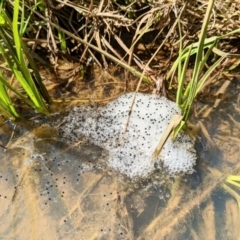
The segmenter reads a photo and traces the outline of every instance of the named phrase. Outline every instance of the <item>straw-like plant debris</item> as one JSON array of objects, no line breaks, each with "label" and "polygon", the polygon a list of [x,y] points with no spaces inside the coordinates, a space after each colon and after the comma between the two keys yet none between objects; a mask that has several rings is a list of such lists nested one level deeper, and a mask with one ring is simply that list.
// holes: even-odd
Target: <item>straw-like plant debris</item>
[{"label": "straw-like plant debris", "polygon": [[[121,82],[124,86],[122,91],[136,90],[138,78],[164,95],[172,95],[172,91],[166,87],[171,83],[165,81],[165,77],[172,65],[179,55],[179,50],[198,42],[201,28],[209,1],[129,1],[123,0],[109,1],[75,1],[47,0],[38,2],[28,1],[19,1],[15,2],[5,1],[2,7],[9,17],[13,16],[14,7],[18,3],[21,24],[20,33],[24,42],[28,45],[34,58],[49,67],[49,62],[59,81],[57,85],[63,84],[71,89],[72,84],[78,84],[82,79],[93,79],[89,75],[94,64],[103,69],[112,73],[112,64],[123,67],[126,71]],[[238,13],[239,9],[238,0],[232,3],[219,0],[214,2],[207,27],[207,38],[216,38],[217,40],[210,58],[203,68],[207,70],[212,61],[216,61],[221,51],[235,54],[239,52],[238,45],[240,22]],[[238,65],[239,61],[237,57],[229,56],[212,74],[214,78],[208,80],[207,85],[214,85],[217,78],[221,78],[222,74],[226,75]],[[177,79],[174,79],[170,86],[176,88]],[[120,86],[111,84],[110,88]],[[119,73],[119,68],[115,75]],[[133,76],[129,77],[130,72]]]}]

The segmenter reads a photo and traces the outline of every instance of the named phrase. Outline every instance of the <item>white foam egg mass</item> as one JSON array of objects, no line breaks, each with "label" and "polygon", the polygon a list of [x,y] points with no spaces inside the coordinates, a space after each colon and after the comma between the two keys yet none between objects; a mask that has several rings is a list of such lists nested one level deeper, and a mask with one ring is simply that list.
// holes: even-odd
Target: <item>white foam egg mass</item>
[{"label": "white foam egg mass", "polygon": [[165,98],[157,95],[153,95],[138,93],[135,100],[127,127],[126,126],[134,93],[127,93],[104,106],[96,108],[82,106],[73,108],[65,118],[64,123],[60,128],[62,135],[74,142],[84,136],[88,137],[92,143],[97,145],[107,150],[109,154],[108,166],[132,178],[140,177],[145,178],[157,168],[164,167],[170,174],[187,173],[192,173],[196,158],[196,152],[194,148],[194,140],[184,133],[180,133],[174,141],[170,137],[166,142],[159,156],[152,160],[153,153],[159,141],[171,120],[175,114],[180,114],[180,110],[175,103]]}]

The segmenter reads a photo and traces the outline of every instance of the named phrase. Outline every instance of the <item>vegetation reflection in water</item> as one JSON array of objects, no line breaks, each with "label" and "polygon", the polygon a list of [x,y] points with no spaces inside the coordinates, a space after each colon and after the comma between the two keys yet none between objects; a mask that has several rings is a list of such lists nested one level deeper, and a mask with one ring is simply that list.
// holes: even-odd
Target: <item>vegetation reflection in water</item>
[{"label": "vegetation reflection in water", "polygon": [[209,120],[205,119],[204,123],[211,134],[211,143],[207,140],[198,143],[199,163],[194,174],[181,177],[173,177],[157,171],[147,179],[133,182],[106,167],[104,150],[91,144],[84,138],[75,144],[70,146],[63,142],[58,140],[58,129],[43,120],[34,125],[14,125],[9,122],[4,124],[1,129],[2,143],[7,146],[7,150],[1,149],[0,186],[1,215],[0,220],[1,224],[0,237],[27,239],[173,239],[238,239],[239,233],[239,209],[234,197],[239,197],[231,193],[238,191],[226,182],[239,180],[227,175],[232,174],[237,176],[239,172],[239,128],[238,124],[239,114],[234,107],[239,107],[236,102],[237,94],[235,93],[230,101],[235,104],[224,103],[216,112],[211,114]]}]

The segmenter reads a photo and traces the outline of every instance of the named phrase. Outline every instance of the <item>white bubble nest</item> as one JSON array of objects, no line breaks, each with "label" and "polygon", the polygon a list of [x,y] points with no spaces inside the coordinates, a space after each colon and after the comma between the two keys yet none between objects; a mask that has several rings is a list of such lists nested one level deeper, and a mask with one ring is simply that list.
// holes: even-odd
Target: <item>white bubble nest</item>
[{"label": "white bubble nest", "polygon": [[[180,133],[175,140],[168,139],[158,157],[153,160],[153,154],[163,134],[174,115],[181,112],[175,103],[165,98],[157,95],[153,95],[138,93],[134,102],[129,121],[128,122],[129,111],[135,93],[127,93],[104,106],[96,108],[87,106],[74,107],[64,119],[64,124],[60,127],[61,135],[70,141],[75,141],[84,136],[88,137],[91,142],[108,151],[109,155],[108,162],[108,166],[113,169],[132,178],[144,178],[150,175],[155,169],[164,167],[169,174],[188,173],[192,173],[196,160],[196,152],[194,148],[194,140],[184,133]],[[128,124],[126,129],[127,120]]]}]

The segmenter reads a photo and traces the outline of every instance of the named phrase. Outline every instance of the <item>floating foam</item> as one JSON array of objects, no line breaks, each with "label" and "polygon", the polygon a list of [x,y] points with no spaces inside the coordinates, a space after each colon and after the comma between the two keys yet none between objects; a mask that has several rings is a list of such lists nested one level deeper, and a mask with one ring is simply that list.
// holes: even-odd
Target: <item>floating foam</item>
[{"label": "floating foam", "polygon": [[194,147],[194,140],[181,132],[174,141],[169,138],[165,144],[158,158],[152,159],[153,153],[161,137],[175,114],[180,114],[180,110],[174,102],[170,101],[164,97],[153,95],[138,93],[133,107],[127,129],[125,133],[124,132],[128,117],[130,108],[134,93],[128,93],[102,107],[94,108],[84,106],[78,107],[74,107],[64,119],[64,123],[60,128],[61,135],[71,143],[80,139],[84,136],[88,137],[92,143],[97,145],[105,149],[109,152],[108,166],[132,178],[141,177],[146,177],[156,169],[162,166],[171,174],[186,173],[192,173],[196,158],[196,153]]}]

